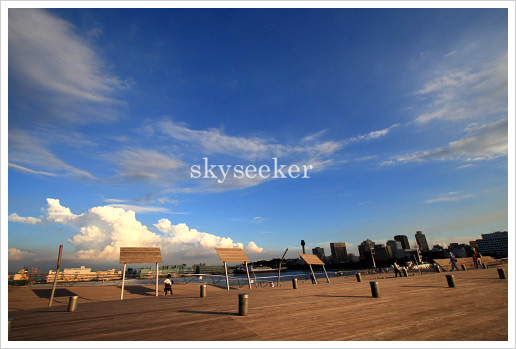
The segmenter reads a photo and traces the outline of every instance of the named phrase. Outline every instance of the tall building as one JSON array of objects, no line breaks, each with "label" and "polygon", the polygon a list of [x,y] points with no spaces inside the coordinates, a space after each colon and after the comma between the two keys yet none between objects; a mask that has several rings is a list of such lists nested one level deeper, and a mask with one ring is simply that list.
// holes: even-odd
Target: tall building
[{"label": "tall building", "polygon": [[409,241],[406,235],[396,235],[395,237],[394,235],[394,240],[401,242],[402,248],[405,249],[410,249],[410,246]]},{"label": "tall building", "polygon": [[333,261],[333,262],[338,263],[346,263],[347,261],[347,250],[346,243],[340,242],[333,242],[335,243],[330,243],[331,253]]},{"label": "tall building", "polygon": [[402,245],[400,241],[390,240],[388,240],[386,244],[388,246],[391,248],[392,256],[394,258],[403,258],[404,256],[404,251],[402,247]]},{"label": "tall building", "polygon": [[502,232],[497,232],[486,234],[482,234],[482,239],[477,240],[479,252],[482,254],[491,254],[498,257],[508,257],[508,234],[507,230]]},{"label": "tall building", "polygon": [[312,253],[317,256],[324,262],[325,256],[324,248],[318,247],[316,247],[312,249]]},{"label": "tall building", "polygon": [[[374,250],[375,243],[372,241],[368,239],[364,241],[358,246],[359,253],[360,255],[360,259],[363,259],[370,258],[370,251],[372,247]],[[369,257],[366,257],[366,253],[369,256]]]},{"label": "tall building", "polygon": [[415,235],[416,241],[418,246],[421,251],[428,251],[429,249],[425,234],[424,235],[421,231],[417,231]]},{"label": "tall building", "polygon": [[392,250],[390,246],[386,246],[385,244],[375,244],[374,250],[375,258],[378,261],[388,261],[392,259]]}]

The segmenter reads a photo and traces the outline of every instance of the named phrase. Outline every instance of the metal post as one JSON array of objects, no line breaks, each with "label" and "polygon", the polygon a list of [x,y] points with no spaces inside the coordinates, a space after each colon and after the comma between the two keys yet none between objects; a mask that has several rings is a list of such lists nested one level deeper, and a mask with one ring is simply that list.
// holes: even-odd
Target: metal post
[{"label": "metal post", "polygon": [[227,266],[227,262],[224,262],[225,274],[226,280],[227,290],[231,289],[230,288],[229,283],[228,271]]},{"label": "metal post", "polygon": [[292,281],[292,283],[293,289],[297,289],[298,287],[298,280],[297,278],[293,278]]},{"label": "metal post", "polygon": [[497,268],[498,274],[500,279],[506,279],[506,277],[505,270],[503,268],[499,268],[498,270]]},{"label": "metal post", "polygon": [[249,289],[251,289],[251,283],[249,271],[247,262],[245,262],[246,269],[248,281]]},{"label": "metal post", "polygon": [[238,314],[241,316],[247,316],[248,312],[248,294],[240,294],[238,295],[239,303],[239,310]]},{"label": "metal post", "polygon": [[374,281],[371,281],[370,284],[372,295],[372,297],[376,298],[380,297],[379,294],[378,282]]},{"label": "metal post", "polygon": [[356,275],[357,282],[362,282],[361,273],[357,272]]},{"label": "metal post", "polygon": [[77,309],[78,299],[80,297],[76,296],[70,296],[69,298],[69,302],[67,310],[69,312],[73,312]]},{"label": "metal post", "polygon": [[454,277],[453,275],[446,275],[447,282],[449,287],[452,288],[456,287],[455,286]]},{"label": "metal post", "polygon": [[461,268],[463,271],[467,271],[467,269],[465,265],[463,264],[461,264]]},{"label": "metal post", "polygon": [[202,284],[204,285],[200,285],[200,298],[205,298],[206,296],[206,286],[207,288],[206,284]]},{"label": "metal post", "polygon": [[158,278],[159,272],[158,267],[158,263],[156,263],[156,287],[155,285],[156,293],[156,297],[158,297]]},{"label": "metal post", "polygon": [[58,276],[61,263],[62,253],[63,249],[63,245],[60,245],[59,249],[57,265],[57,268],[53,285],[51,293],[51,295],[48,306],[50,308],[52,305],[53,300],[57,283]]},{"label": "metal post", "polygon": [[376,265],[374,257],[374,248],[371,248],[370,250],[372,258],[373,265],[373,269],[376,269]]},{"label": "metal post", "polygon": [[123,273],[122,283],[121,292],[121,298],[119,299],[123,300],[124,291],[125,281],[126,269],[126,265],[124,262]]},{"label": "metal post", "polygon": [[326,277],[328,283],[330,283],[330,281],[324,265],[322,266]]},{"label": "metal post", "polygon": [[312,277],[313,275],[313,279],[315,282],[315,284],[318,284],[317,280],[313,271],[311,264],[309,264],[310,269],[311,273]]},{"label": "metal post", "polygon": [[279,287],[280,286],[280,282],[281,272],[282,263],[286,254],[288,250],[288,248],[287,248],[284,253],[281,259],[279,264],[278,275],[278,279],[277,283]]},{"label": "metal post", "polygon": [[[422,275],[421,268],[420,270],[419,265],[416,256],[414,256],[415,262],[416,265],[420,275]],[[419,255],[419,248],[418,250],[418,257]]]}]

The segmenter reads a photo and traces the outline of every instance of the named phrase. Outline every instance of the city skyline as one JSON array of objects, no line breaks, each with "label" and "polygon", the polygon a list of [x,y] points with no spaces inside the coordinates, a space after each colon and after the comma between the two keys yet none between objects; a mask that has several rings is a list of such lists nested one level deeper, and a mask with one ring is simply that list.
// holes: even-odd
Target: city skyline
[{"label": "city skyline", "polygon": [[[301,252],[300,240],[305,239],[307,252],[318,246],[329,250],[330,242],[346,242],[347,252],[358,254],[358,244],[366,239],[386,244],[385,236],[407,235],[412,246],[416,231],[424,232],[429,245],[476,240],[481,234],[508,230],[508,170],[507,9],[9,9],[8,249],[10,271],[21,264],[53,265],[59,244],[65,244],[64,260],[74,265],[116,266],[119,246],[161,246],[166,264],[216,262],[215,247],[244,247],[252,260],[278,258],[287,247],[291,258]],[[307,169],[309,177],[236,176],[235,166],[274,166],[274,162]],[[228,173],[223,179],[191,177],[191,169],[205,160]]]}]

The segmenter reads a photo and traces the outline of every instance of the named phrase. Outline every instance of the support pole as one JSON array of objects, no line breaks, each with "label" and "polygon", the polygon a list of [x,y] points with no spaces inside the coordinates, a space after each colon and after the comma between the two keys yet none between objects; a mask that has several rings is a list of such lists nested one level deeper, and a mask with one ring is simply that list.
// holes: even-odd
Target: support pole
[{"label": "support pole", "polygon": [[246,269],[248,281],[249,288],[251,289],[251,283],[249,271],[247,262],[245,262]]},{"label": "support pole", "polygon": [[225,273],[226,281],[227,290],[231,289],[230,288],[229,283],[228,271],[227,266],[227,262],[224,262]]},{"label": "support pole", "polygon": [[314,281],[315,281],[315,284],[318,284],[317,280],[313,271],[311,264],[309,264],[310,269],[311,273],[312,276]]},{"label": "support pole", "polygon": [[158,275],[159,277],[158,263],[156,263],[156,288],[155,286],[156,290],[156,297],[158,297],[158,291],[159,293],[158,286]]},{"label": "support pole", "polygon": [[278,279],[277,283],[279,287],[280,286],[280,282],[281,272],[282,263],[286,254],[288,250],[288,248],[287,248],[284,253],[281,259],[279,264],[278,275]]},{"label": "support pole", "polygon": [[51,295],[48,306],[50,308],[52,305],[53,300],[57,283],[58,276],[61,263],[62,253],[63,249],[63,245],[60,245],[59,249],[57,265],[57,268],[53,285],[51,293]]},{"label": "support pole", "polygon": [[326,278],[328,283],[330,283],[330,281],[324,265],[322,265]]},{"label": "support pole", "polygon": [[120,299],[123,300],[124,289],[125,283],[126,268],[126,264],[124,262],[123,271],[122,285],[121,290],[121,295]]}]

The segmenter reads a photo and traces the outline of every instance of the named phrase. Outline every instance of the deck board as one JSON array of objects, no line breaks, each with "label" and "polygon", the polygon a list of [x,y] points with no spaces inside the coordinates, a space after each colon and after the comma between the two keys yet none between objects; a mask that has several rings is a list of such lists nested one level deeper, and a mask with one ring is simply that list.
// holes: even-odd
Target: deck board
[{"label": "deck board", "polygon": [[[456,288],[447,288],[445,273],[414,274],[404,278],[394,278],[392,274],[374,276],[366,275],[359,284],[354,277],[332,278],[332,284],[300,283],[298,290],[292,290],[290,282],[284,282],[281,287],[248,289],[243,287],[228,291],[214,287],[208,287],[207,298],[199,298],[199,285],[174,285],[174,296],[148,296],[146,288],[152,291],[153,285],[139,287],[140,293],[129,293],[127,299],[119,301],[119,287],[110,286],[68,287],[63,296],[72,292],[80,297],[78,312],[66,313],[67,297],[57,297],[55,306],[50,309],[45,307],[48,300],[29,287],[9,288],[9,315],[14,321],[9,340],[57,340],[182,340],[212,341],[217,340],[341,340],[480,340],[505,341],[508,337],[508,280],[500,280],[495,269],[454,272]],[[244,318],[237,315],[238,293],[249,293],[249,315]],[[372,298],[368,281],[375,279],[379,284],[380,298]]]}]

